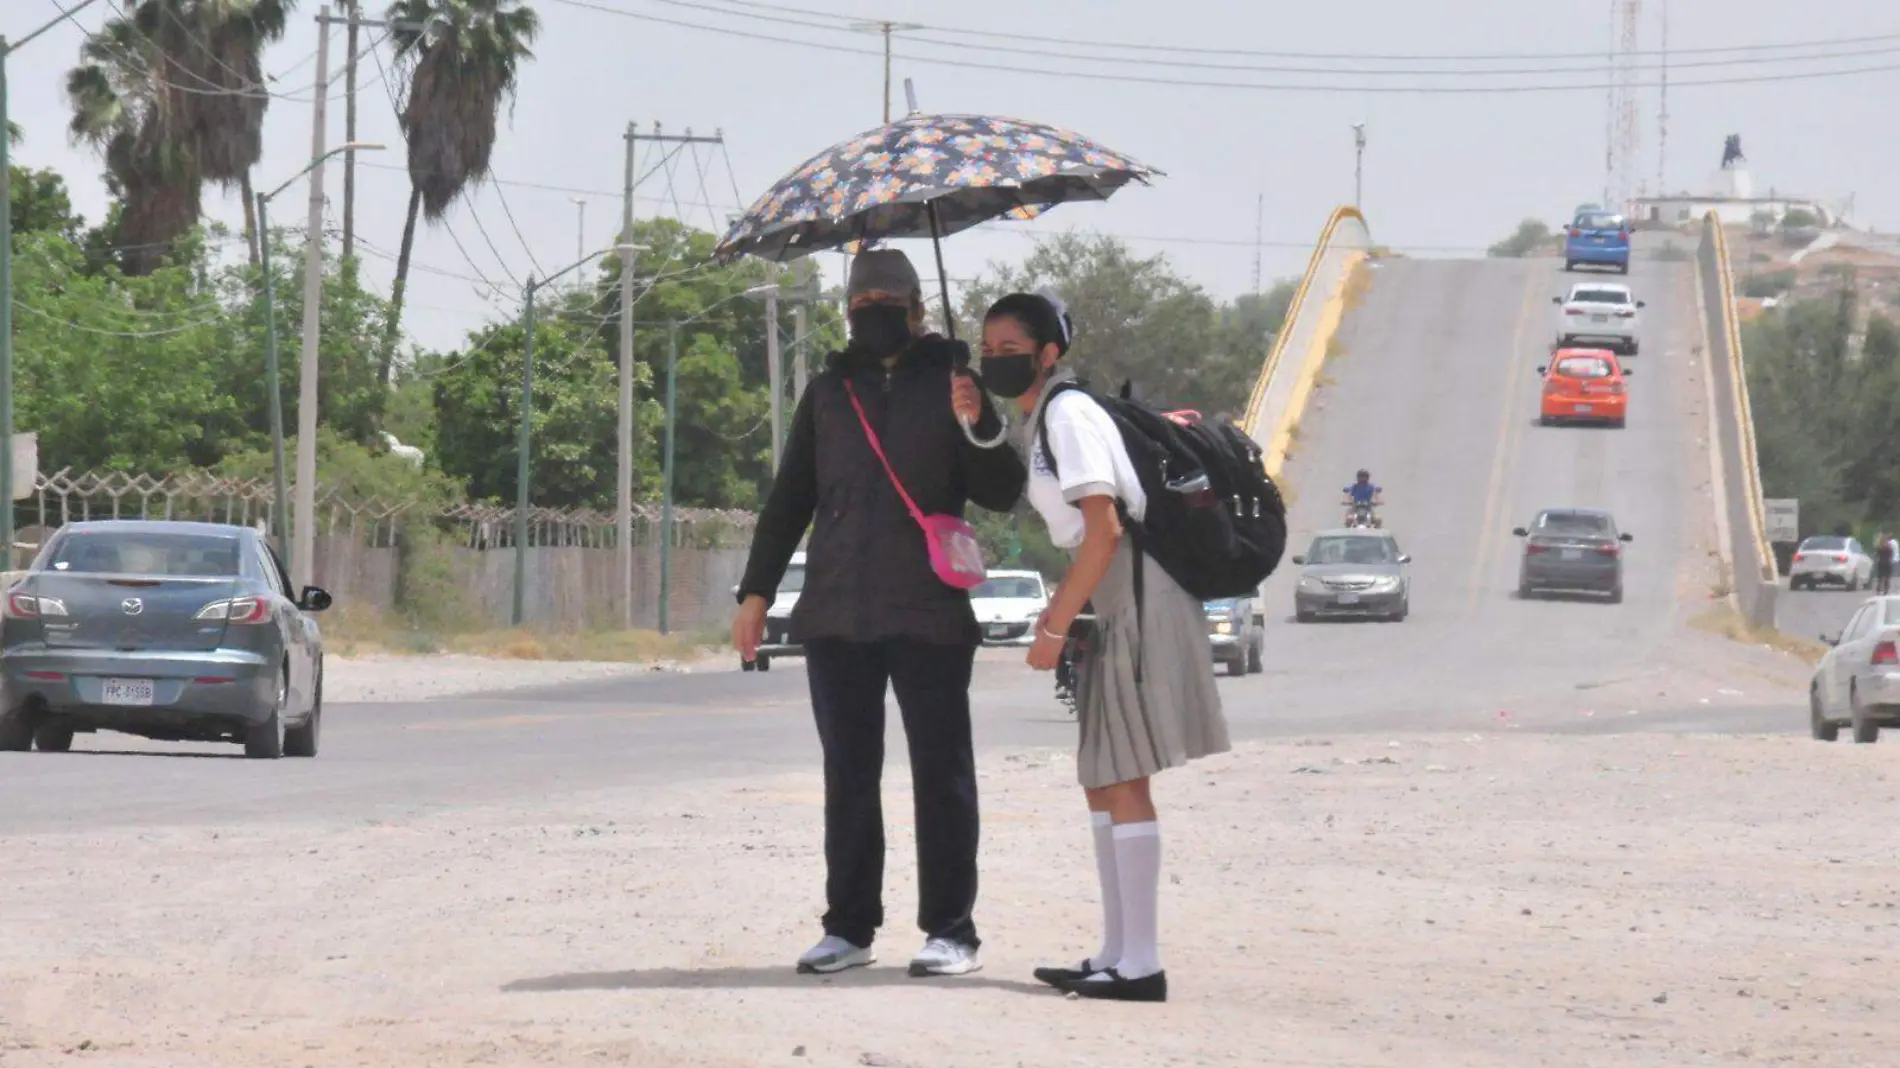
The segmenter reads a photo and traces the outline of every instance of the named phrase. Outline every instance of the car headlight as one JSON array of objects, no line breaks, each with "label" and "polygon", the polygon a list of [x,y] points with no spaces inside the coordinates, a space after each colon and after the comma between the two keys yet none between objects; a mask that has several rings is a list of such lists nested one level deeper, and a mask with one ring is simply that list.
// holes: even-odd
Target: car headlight
[{"label": "car headlight", "polygon": [[1299,581],[1298,588],[1303,591],[1310,592],[1324,592],[1325,588],[1324,583],[1317,578],[1312,576],[1304,576]]},{"label": "car headlight", "polygon": [[1388,592],[1398,589],[1400,579],[1390,576],[1374,578],[1370,589],[1375,592]]},{"label": "car headlight", "polygon": [[1218,635],[1229,635],[1233,633],[1234,629],[1234,625],[1231,621],[1223,619],[1213,623],[1213,632]]}]

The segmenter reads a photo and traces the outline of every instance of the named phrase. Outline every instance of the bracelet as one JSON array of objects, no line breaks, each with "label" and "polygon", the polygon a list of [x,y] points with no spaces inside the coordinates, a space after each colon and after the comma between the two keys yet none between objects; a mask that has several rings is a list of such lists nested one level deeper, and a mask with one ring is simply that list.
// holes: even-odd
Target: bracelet
[{"label": "bracelet", "polygon": [[1042,635],[1053,640],[1062,641],[1066,641],[1068,636],[1050,631],[1047,627],[1040,627],[1039,629]]}]

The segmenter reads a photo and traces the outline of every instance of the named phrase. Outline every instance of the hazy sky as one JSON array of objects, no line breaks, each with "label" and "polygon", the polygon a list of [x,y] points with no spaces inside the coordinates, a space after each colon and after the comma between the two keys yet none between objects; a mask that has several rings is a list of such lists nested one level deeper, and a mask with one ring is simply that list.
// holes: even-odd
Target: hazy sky
[{"label": "hazy sky", "polygon": [[[1162,253],[1218,296],[1252,286],[1256,197],[1266,194],[1264,274],[1296,274],[1329,210],[1352,197],[1352,122],[1368,123],[1364,203],[1376,240],[1426,256],[1478,252],[1529,214],[1555,220],[1602,190],[1610,0],[1353,0],[1329,4],[1108,0],[779,0],[535,0],[544,28],[494,156],[496,179],[584,190],[588,248],[608,245],[618,222],[624,123],[725,132],[732,171],[744,204],[816,151],[880,122],[879,38],[840,29],[845,17],[892,19],[1035,39],[915,33],[895,46],[895,114],[904,112],[902,78],[915,78],[924,111],[1009,114],[1068,126],[1168,172],[1153,188],[1129,188],[1107,204],[1068,205],[1016,230],[1027,236],[1074,228],[1124,235],[1141,250]],[[1711,183],[1726,133],[1741,133],[1758,192],[1772,187],[1825,199],[1855,194],[1859,226],[1900,228],[1900,144],[1889,134],[1889,105],[1900,82],[1900,18],[1862,0],[1811,0],[1795,10],[1779,0],[1676,0],[1670,7],[1669,186],[1699,189]],[[489,184],[453,210],[449,229],[425,228],[418,237],[408,327],[419,344],[448,348],[485,320],[517,314],[521,278],[574,261],[577,243],[575,192]],[[95,156],[66,142],[63,79],[83,36],[68,24],[31,43],[9,61],[13,116],[27,131],[16,160],[65,172],[82,213],[96,220],[106,204]],[[362,60],[359,137],[391,148],[361,157],[357,213],[369,276],[386,285],[400,237],[408,189],[399,129],[374,60]],[[279,75],[256,185],[271,187],[309,160],[316,5],[304,0],[286,39],[267,54],[266,69]],[[947,244],[952,279],[1027,253],[1031,237],[972,230]],[[59,13],[52,0],[0,0],[0,28],[15,38]],[[703,148],[698,156],[720,224],[735,200],[724,155]],[[1372,93],[1364,87],[1552,85],[1591,86],[1567,92]],[[1644,146],[1639,175],[1656,183],[1656,91],[1645,88],[1639,110]],[[1888,67],[1851,76],[1695,87],[1690,81]],[[1439,74],[1327,74],[1323,70],[1565,70],[1478,79]],[[675,214],[663,173],[641,185],[640,214]],[[1865,43],[1714,55],[1680,50],[1850,39]],[[294,188],[274,203],[273,223],[301,226],[308,201]],[[702,201],[697,167],[683,156],[672,189],[681,201]],[[1250,55],[1104,49],[1100,41],[1250,51]],[[242,216],[237,197],[209,189],[207,211],[235,226]],[[1645,2],[1640,47],[1658,48],[1660,0]],[[332,226],[341,216],[341,166],[331,164],[326,182]],[[1436,57],[1406,62],[1311,58],[1316,55]],[[330,144],[342,141],[343,106],[331,100]],[[95,28],[112,10],[102,2],[79,17]],[[1643,56],[1639,80],[1654,83],[1658,56]],[[710,229],[715,216],[687,205],[686,218]],[[1326,93],[1249,86],[1346,86]],[[336,28],[330,55],[340,72],[343,32]],[[927,244],[907,246],[928,277]],[[1774,55],[1822,57],[1762,64]],[[750,39],[741,33],[831,46]],[[1214,84],[1167,85],[1122,78]]]}]

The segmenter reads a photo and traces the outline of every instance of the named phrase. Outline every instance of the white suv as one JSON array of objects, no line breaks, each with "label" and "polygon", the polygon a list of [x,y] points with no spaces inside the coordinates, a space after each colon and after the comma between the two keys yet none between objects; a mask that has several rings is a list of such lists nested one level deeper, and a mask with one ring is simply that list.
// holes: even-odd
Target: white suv
[{"label": "white suv", "polygon": [[1645,302],[1634,299],[1629,286],[1618,283],[1589,282],[1573,285],[1567,296],[1553,297],[1553,303],[1559,306],[1554,348],[1563,348],[1578,345],[1607,347],[1621,356],[1635,356],[1638,352],[1638,310],[1646,306]]}]

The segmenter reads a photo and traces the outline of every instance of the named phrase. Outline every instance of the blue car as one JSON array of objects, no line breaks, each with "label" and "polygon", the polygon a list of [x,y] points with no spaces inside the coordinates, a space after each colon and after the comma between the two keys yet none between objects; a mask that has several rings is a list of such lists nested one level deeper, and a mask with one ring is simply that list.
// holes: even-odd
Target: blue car
[{"label": "blue car", "polygon": [[70,750],[75,734],[110,730],[162,741],[237,741],[251,758],[315,757],[322,712],[322,638],[313,616],[331,606],[331,595],[311,585],[294,594],[283,567],[266,541],[250,528],[212,523],[112,520],[68,524],[52,535],[22,579],[0,595],[0,750]]},{"label": "blue car", "polygon": [[1622,274],[1627,274],[1629,269],[1631,231],[1627,219],[1619,213],[1599,211],[1580,211],[1566,231],[1564,254],[1566,272],[1583,265],[1612,267]]}]

